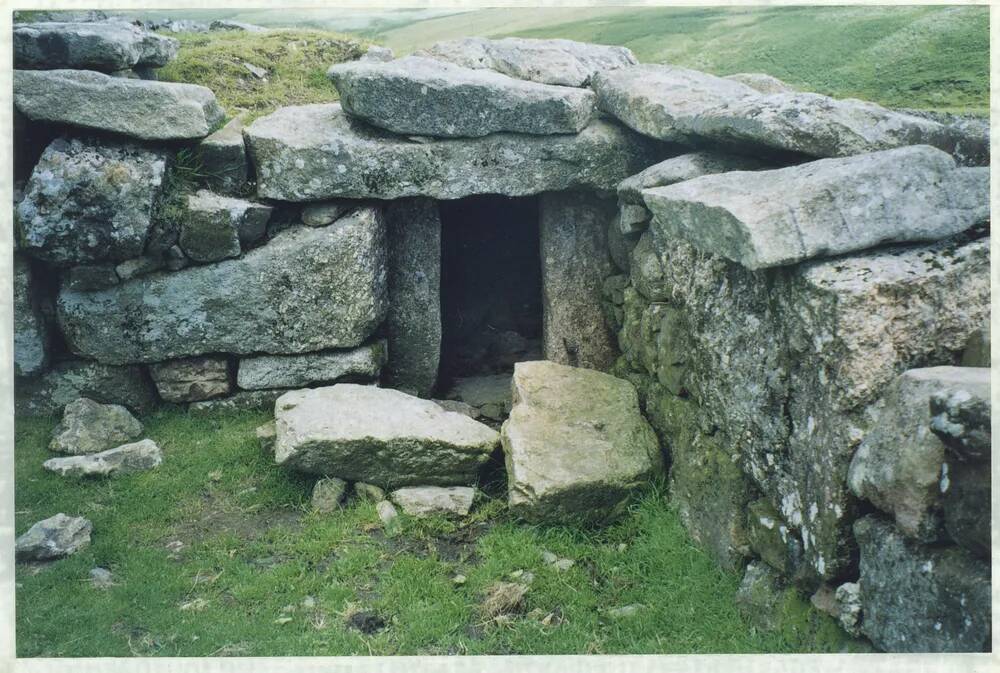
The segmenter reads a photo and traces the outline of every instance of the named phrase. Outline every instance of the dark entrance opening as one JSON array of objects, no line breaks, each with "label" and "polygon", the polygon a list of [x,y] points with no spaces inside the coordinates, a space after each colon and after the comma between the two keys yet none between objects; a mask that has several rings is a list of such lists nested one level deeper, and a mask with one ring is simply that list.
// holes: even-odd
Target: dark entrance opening
[{"label": "dark entrance opening", "polygon": [[539,206],[537,197],[514,198],[487,195],[439,202],[442,227],[441,299],[442,305],[442,343],[440,385],[446,390],[455,378],[511,373],[515,362],[541,358],[542,314],[541,289],[541,266],[539,254]]}]

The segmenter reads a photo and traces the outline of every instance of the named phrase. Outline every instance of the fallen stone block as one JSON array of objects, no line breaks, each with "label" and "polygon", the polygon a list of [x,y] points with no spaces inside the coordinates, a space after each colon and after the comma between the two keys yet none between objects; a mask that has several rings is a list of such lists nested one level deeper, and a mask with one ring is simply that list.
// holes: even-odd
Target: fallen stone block
[{"label": "fallen stone block", "polygon": [[109,476],[116,474],[138,472],[154,468],[162,462],[162,452],[153,440],[145,439],[138,442],[127,444],[93,454],[49,459],[43,463],[44,469],[66,477]]},{"label": "fallen stone block", "polygon": [[15,541],[15,556],[18,561],[45,561],[70,555],[89,545],[92,526],[90,521],[82,517],[70,517],[63,513],[59,513],[54,516],[36,523]]},{"label": "fallen stone block", "polygon": [[314,486],[311,498],[311,505],[313,510],[318,512],[327,514],[332,512],[339,508],[346,495],[348,484],[344,480],[334,477],[328,477],[318,480]]},{"label": "fallen stone block", "polygon": [[394,199],[415,196],[451,199],[477,194],[529,195],[547,191],[577,188],[611,189],[620,181],[662,158],[663,149],[611,122],[597,119],[577,134],[540,136],[500,133],[480,138],[421,142],[389,135],[349,118],[337,103],[282,108],[253,122],[244,132],[257,173],[259,197],[290,201],[313,201],[334,198],[365,198]]},{"label": "fallen stone block", "polygon": [[267,243],[233,260],[140,278],[103,291],[85,292],[61,289],[57,302],[58,322],[72,350],[107,363],[155,362],[208,353],[257,353],[288,354],[357,346],[364,342],[384,318],[386,308],[385,231],[379,211],[370,208],[358,210],[335,227],[318,228],[297,227],[281,232]]},{"label": "fallen stone block", "polygon": [[109,72],[137,67],[161,67],[175,58],[180,44],[176,39],[155,34],[123,21],[76,22],[60,22],[56,21],[16,25],[13,32],[14,64],[15,68],[44,69],[68,68]]},{"label": "fallen stone block", "polygon": [[587,86],[594,75],[599,72],[633,65],[638,62],[631,51],[624,47],[592,44],[563,39],[506,38],[496,39],[470,37],[438,42],[427,49],[415,52],[416,55],[442,60],[468,68],[495,70],[511,77],[542,83],[574,87]]},{"label": "fallen stone block", "polygon": [[466,516],[471,508],[475,494],[475,488],[466,487],[415,486],[398,489],[389,494],[389,498],[407,514],[412,516],[421,517],[440,515]]},{"label": "fallen stone block", "polygon": [[517,363],[513,377],[514,407],[501,432],[508,478],[509,506],[517,514],[531,521],[604,523],[614,518],[632,492],[662,469],[662,459],[657,441],[652,429],[639,412],[637,392],[632,384],[601,372],[539,361]]},{"label": "fallen stone block", "polygon": [[701,250],[731,259],[750,269],[787,265],[817,256],[829,256],[871,248],[884,243],[934,241],[963,231],[988,218],[988,170],[979,168],[957,168],[950,155],[927,146],[915,146],[845,158],[822,160],[782,169],[710,175],[665,187],[643,190],[644,201],[654,216],[652,226],[661,238],[681,238]]},{"label": "fallen stone block", "polygon": [[384,340],[352,350],[311,353],[299,355],[266,355],[240,359],[236,385],[245,390],[304,387],[316,383],[332,383],[345,378],[376,380],[386,359],[386,346]]},{"label": "fallen stone block", "polygon": [[336,476],[353,481],[361,481],[387,488],[415,485],[453,485],[475,483],[478,472],[499,442],[497,433],[488,427],[460,414],[445,411],[429,400],[423,400],[394,390],[354,384],[338,384],[330,387],[292,391],[280,397],[275,406],[277,437],[275,459],[277,464],[305,473]]},{"label": "fallen stone block", "polygon": [[[87,70],[54,70],[42,71],[14,70],[14,105],[29,119],[121,134],[145,140],[178,140],[202,138],[210,134],[225,116],[211,90],[199,85],[118,78]],[[158,112],[150,115],[150,109]]]},{"label": "fallen stone block", "polygon": [[80,398],[66,405],[61,422],[54,429],[49,448],[54,451],[75,455],[97,453],[120,445],[135,439],[142,433],[143,426],[124,406],[110,404],[102,404],[86,398]]},{"label": "fallen stone block", "polygon": [[988,651],[991,625],[990,568],[986,562],[976,560],[957,547],[943,548],[925,547],[908,540],[890,524],[871,515],[854,523],[854,531],[860,547],[860,593],[863,615],[861,630],[879,649],[890,652],[975,652]]},{"label": "fallen stone block", "polygon": [[57,138],[44,150],[26,186],[25,194],[16,210],[21,249],[29,255],[60,266],[125,260],[142,255],[153,226],[154,212],[162,193],[167,158],[164,153],[117,142]]},{"label": "fallen stone block", "polygon": [[228,361],[224,358],[214,357],[195,357],[154,364],[150,366],[150,374],[161,397],[168,402],[190,402],[210,399],[228,394],[231,390]]},{"label": "fallen stone block", "polygon": [[594,113],[595,95],[588,90],[543,84],[515,79],[493,71],[472,69],[433,59],[410,56],[383,63],[355,61],[332,65],[327,74],[338,90],[343,110],[376,126],[399,134],[439,137],[478,137],[500,132],[538,134],[579,133],[590,121]]}]

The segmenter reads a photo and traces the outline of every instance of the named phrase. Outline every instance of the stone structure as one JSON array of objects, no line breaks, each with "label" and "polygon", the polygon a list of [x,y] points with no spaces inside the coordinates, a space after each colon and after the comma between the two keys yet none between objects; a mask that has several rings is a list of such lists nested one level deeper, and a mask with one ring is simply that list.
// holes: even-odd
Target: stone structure
[{"label": "stone structure", "polygon": [[[764,627],[781,622],[767,611],[813,596],[846,630],[888,650],[970,651],[988,647],[989,551],[989,391],[982,368],[989,365],[988,139],[985,125],[800,92],[762,74],[721,77],[668,65],[640,65],[627,49],[555,40],[473,38],[443,42],[405,59],[380,51],[331,71],[344,103],[284,107],[241,128],[203,87],[112,77],[97,71],[160,65],[169,57],[170,43],[133,28],[18,24],[14,100],[19,137],[17,163],[27,179],[16,208],[15,345],[17,414],[58,413],[80,396],[143,414],[161,402],[187,404],[193,414],[259,407],[275,411],[276,424],[259,435],[279,465],[332,479],[317,490],[317,507],[333,509],[349,486],[374,498],[393,532],[400,524],[382,489],[406,512],[468,512],[481,470],[502,442],[512,511],[535,521],[603,523],[667,463],[670,497],[693,541],[731,572],[748,568],[741,599]],[[473,270],[495,252],[449,247],[457,225],[475,231],[477,220],[449,221],[459,205],[488,197],[491,208],[528,217],[538,244],[538,334],[494,328],[477,357],[494,356],[496,368],[473,372],[444,368],[448,321],[449,273],[456,257]],[[59,550],[35,552],[63,534],[38,530],[21,547],[26,557],[71,551],[90,527],[74,523]],[[182,189],[172,177],[184,148],[210,168],[195,189]],[[94,455],[59,469],[106,471]],[[74,47],[54,54],[43,35],[56,35]],[[515,283],[500,280],[477,291],[503,294]],[[500,434],[469,416],[499,424],[510,411]],[[506,281],[528,274],[514,263]]]}]

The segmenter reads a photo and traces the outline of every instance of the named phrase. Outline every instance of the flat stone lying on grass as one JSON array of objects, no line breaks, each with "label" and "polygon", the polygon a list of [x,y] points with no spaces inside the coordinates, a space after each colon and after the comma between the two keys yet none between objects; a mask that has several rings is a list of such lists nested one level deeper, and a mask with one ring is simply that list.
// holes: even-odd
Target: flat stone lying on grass
[{"label": "flat stone lying on grass", "polygon": [[740,171],[706,176],[665,187],[643,190],[643,198],[654,216],[652,227],[661,239],[681,238],[703,251],[731,259],[750,269],[787,265],[817,256],[830,256],[869,248],[883,243],[931,241],[957,234],[988,217],[988,170],[984,168],[957,168],[951,156],[930,146],[914,146],[844,158],[820,160],[789,168],[751,172]]},{"label": "flat stone lying on grass", "polygon": [[288,390],[281,389],[272,389],[270,390],[240,391],[226,397],[194,402],[188,405],[188,412],[195,415],[211,415],[235,411],[256,410],[273,412],[275,401]]},{"label": "flat stone lying on grass", "polygon": [[852,99],[840,100],[814,93],[778,93],[771,95],[721,101],[718,107],[701,111],[687,127],[693,134],[727,145],[748,148],[764,148],[796,152],[818,157],[844,156],[884,150],[908,145],[927,144],[952,153],[962,138],[961,129],[948,127],[931,120],[886,109],[873,103]]},{"label": "flat stone lying on grass", "polygon": [[462,517],[467,515],[472,506],[476,489],[471,487],[454,487],[419,486],[397,489],[389,494],[389,498],[407,514],[412,516],[421,517],[436,515],[454,515]]},{"label": "flat stone lying on grass", "polygon": [[366,198],[393,199],[414,196],[448,199],[487,193],[521,196],[545,191],[578,188],[612,189],[622,179],[661,159],[664,149],[609,121],[596,119],[578,134],[540,136],[500,133],[480,138],[419,142],[390,135],[348,117],[337,103],[286,107],[253,122],[244,132],[257,173],[259,197],[290,201],[311,201],[335,198]]},{"label": "flat stone lying on grass", "polygon": [[937,548],[920,546],[905,538],[889,523],[869,515],[853,524],[860,549],[860,590],[863,614],[861,629],[877,648],[890,652],[975,652],[988,650],[990,634],[990,568],[987,562],[976,560],[958,547]]},{"label": "flat stone lying on grass", "polygon": [[464,403],[475,409],[478,415],[494,420],[502,420],[509,415],[512,405],[511,376],[506,374],[471,377],[457,378],[445,395],[448,399]]},{"label": "flat stone lying on grass", "polygon": [[13,32],[14,64],[16,68],[37,68],[42,69],[69,68],[86,70],[111,71],[129,69],[137,66],[159,67],[176,58],[179,42],[175,39],[144,30],[125,21],[103,21],[99,22],[46,22],[16,25]]},{"label": "flat stone lying on grass", "polygon": [[145,374],[141,366],[113,366],[85,360],[67,360],[54,363],[52,368],[37,376],[18,380],[16,388],[15,409],[17,415],[60,414],[66,405],[80,397],[87,397],[103,403],[120,404],[139,414],[152,409],[158,404],[154,386]]},{"label": "flat stone lying on grass", "polygon": [[735,81],[750,87],[763,94],[784,93],[795,91],[794,87],[775,77],[764,73],[736,73],[730,75],[724,76],[724,79]]},{"label": "flat stone lying on grass", "polygon": [[207,175],[206,181],[214,189],[227,194],[240,192],[247,185],[249,177],[249,168],[242,131],[248,113],[244,111],[238,114],[221,128],[205,138],[199,143],[197,151],[201,164],[201,172]]},{"label": "flat stone lying on grass", "polygon": [[224,113],[211,90],[199,85],[118,78],[91,71],[79,70],[61,70],[39,71],[14,70],[14,104],[23,114],[33,120],[73,126],[121,134],[146,140],[177,140],[201,138],[209,134],[224,119]]},{"label": "flat stone lying on grass", "polygon": [[336,227],[319,228],[297,227],[279,233],[266,244],[249,251],[237,259],[140,278],[103,291],[83,292],[61,289],[57,303],[59,325],[73,351],[106,362],[155,362],[208,353],[301,353],[333,348],[350,348],[362,344],[383,319],[386,311],[385,228],[378,209],[364,208],[341,220]]},{"label": "flat stone lying on grass", "polygon": [[322,513],[330,513],[336,510],[344,499],[346,495],[348,484],[344,480],[334,477],[327,477],[317,481],[313,489],[311,499],[312,510]]},{"label": "flat stone lying on grass", "polygon": [[75,553],[90,544],[92,525],[90,521],[82,517],[70,517],[63,513],[59,513],[54,516],[36,523],[15,541],[15,555],[18,561],[44,561],[62,557]]},{"label": "flat stone lying on grass", "polygon": [[109,449],[138,438],[144,429],[142,425],[124,406],[109,404],[102,404],[86,398],[80,398],[65,406],[62,420],[53,431],[53,437],[49,445],[50,450],[74,455],[91,454]]},{"label": "flat stone lying on grass", "polygon": [[629,49],[624,47],[592,44],[563,39],[506,38],[496,39],[471,37],[439,42],[414,54],[445,61],[469,68],[494,70],[515,78],[548,84],[576,87],[586,87],[595,73],[636,64],[637,60]]},{"label": "flat stone lying on grass", "polygon": [[96,476],[109,476],[114,474],[138,472],[157,467],[162,461],[162,452],[153,440],[145,439],[138,442],[127,444],[94,454],[49,459],[42,464],[46,470],[64,476],[73,477]]},{"label": "flat stone lying on grass", "polygon": [[188,402],[204,400],[228,394],[231,388],[229,377],[228,359],[219,357],[194,357],[154,364],[148,369],[161,397],[168,402]]},{"label": "flat stone lying on grass", "polygon": [[499,132],[538,134],[577,133],[589,123],[594,113],[595,95],[589,90],[543,84],[515,79],[493,71],[472,69],[429,58],[410,56],[383,63],[359,61],[339,63],[330,67],[327,74],[336,87],[344,110],[381,128],[404,135],[421,135],[437,137],[477,137]]},{"label": "flat stone lying on grass", "polygon": [[275,457],[277,464],[311,474],[334,475],[347,480],[373,483],[385,489],[411,485],[453,485],[475,483],[478,472],[498,443],[498,434],[488,427],[462,415],[445,411],[434,403],[393,390],[355,384],[338,384],[327,387],[294,391],[284,394],[275,404],[277,437]]},{"label": "flat stone lying on grass", "polygon": [[728,102],[761,97],[757,91],[741,83],[693,70],[667,65],[649,64],[635,66],[599,73],[594,78],[592,85],[597,95],[600,108],[616,117],[634,130],[651,137],[672,142],[691,142],[691,124],[697,115]]},{"label": "flat stone lying on grass", "polygon": [[358,379],[377,379],[386,358],[386,348],[384,339],[349,351],[337,351],[308,353],[300,355],[265,355],[240,359],[236,383],[240,388],[248,390],[282,388],[295,388],[317,383],[331,383],[347,377]]},{"label": "flat stone lying on grass", "polygon": [[87,139],[71,139],[57,138],[47,146],[32,173],[16,212],[21,239],[20,246],[28,255],[62,266],[131,259],[142,254],[153,225],[154,211],[162,194],[167,155],[163,152],[150,150],[137,145]]},{"label": "flat stone lying on grass", "polygon": [[639,412],[638,395],[631,383],[597,371],[540,361],[517,363],[513,376],[514,407],[501,432],[506,462],[510,508],[517,514],[531,521],[603,523],[614,519],[631,493],[662,469],[662,459],[655,433]]},{"label": "flat stone lying on grass", "polygon": [[272,210],[271,206],[213,193],[207,190],[200,190],[196,193],[188,196],[185,215],[180,228],[179,245],[189,259],[199,262],[210,262],[241,255],[241,246],[248,246],[264,236]]}]

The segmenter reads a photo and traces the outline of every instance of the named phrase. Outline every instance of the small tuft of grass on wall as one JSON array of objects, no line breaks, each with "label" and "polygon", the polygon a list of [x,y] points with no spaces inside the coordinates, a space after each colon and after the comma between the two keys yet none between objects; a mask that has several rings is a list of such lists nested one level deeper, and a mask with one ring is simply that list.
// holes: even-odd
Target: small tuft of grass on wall
[{"label": "small tuft of grass on wall", "polygon": [[[339,99],[336,90],[326,77],[326,72],[331,64],[360,58],[369,44],[353,37],[331,32],[308,30],[275,30],[264,33],[234,31],[170,34],[181,42],[176,59],[158,71],[159,80],[198,84],[210,88],[230,115],[237,107],[249,110],[251,119],[268,113],[282,106],[329,102]],[[252,68],[264,71],[262,76],[253,73]]]}]

